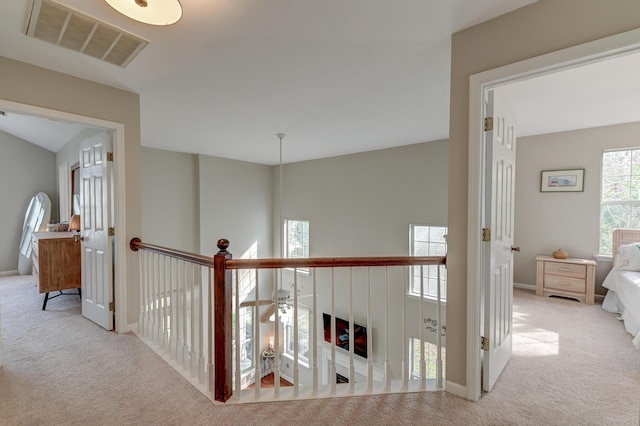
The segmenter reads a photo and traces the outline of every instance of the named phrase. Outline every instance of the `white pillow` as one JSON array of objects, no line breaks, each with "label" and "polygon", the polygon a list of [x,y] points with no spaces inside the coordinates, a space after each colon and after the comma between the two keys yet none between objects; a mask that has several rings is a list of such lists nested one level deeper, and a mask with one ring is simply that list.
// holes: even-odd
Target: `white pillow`
[{"label": "white pillow", "polygon": [[617,252],[616,259],[615,267],[621,270],[640,271],[640,243],[634,243],[625,245],[619,247]]}]

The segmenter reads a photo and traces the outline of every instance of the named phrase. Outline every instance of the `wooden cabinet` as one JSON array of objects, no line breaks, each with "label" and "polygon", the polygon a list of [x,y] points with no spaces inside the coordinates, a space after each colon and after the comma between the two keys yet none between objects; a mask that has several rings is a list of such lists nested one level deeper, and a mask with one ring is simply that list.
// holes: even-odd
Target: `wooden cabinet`
[{"label": "wooden cabinet", "polygon": [[536,257],[537,265],[536,296],[550,296],[555,295],[575,299],[583,303],[590,304],[594,303],[595,272],[596,262],[592,260],[575,258],[561,259],[556,259],[551,256],[539,255]]},{"label": "wooden cabinet", "polygon": [[33,232],[32,237],[32,254],[33,274],[36,280],[40,293],[46,293],[43,309],[45,308],[49,292],[68,289],[81,288],[81,243],[73,239],[73,232]]}]

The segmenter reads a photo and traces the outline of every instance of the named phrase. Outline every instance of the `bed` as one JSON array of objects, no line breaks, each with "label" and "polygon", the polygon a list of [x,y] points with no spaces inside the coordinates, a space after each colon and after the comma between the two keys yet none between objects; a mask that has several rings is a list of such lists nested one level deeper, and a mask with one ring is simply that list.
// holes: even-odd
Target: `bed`
[{"label": "bed", "polygon": [[640,229],[616,229],[613,233],[613,245],[614,253],[612,269],[603,282],[602,286],[608,289],[602,307],[607,311],[619,314],[619,319],[623,321],[626,330],[634,336],[633,345],[640,350]]}]

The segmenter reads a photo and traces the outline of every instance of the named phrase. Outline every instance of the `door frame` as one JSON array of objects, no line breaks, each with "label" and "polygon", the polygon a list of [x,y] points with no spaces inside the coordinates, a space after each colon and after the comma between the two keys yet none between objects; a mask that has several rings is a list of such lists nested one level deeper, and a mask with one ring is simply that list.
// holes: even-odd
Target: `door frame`
[{"label": "door frame", "polygon": [[111,207],[114,212],[115,236],[114,271],[114,301],[117,307],[115,314],[115,326],[118,333],[130,332],[127,322],[127,299],[126,285],[127,281],[126,262],[126,257],[129,247],[125,237],[122,233],[126,228],[126,202],[125,179],[125,147],[124,124],[65,112],[6,100],[0,98],[0,109],[10,112],[63,121],[101,128],[112,132],[113,136],[114,167],[113,171],[114,189],[115,194],[112,200],[116,205]]},{"label": "door frame", "polygon": [[481,356],[480,343],[482,331],[480,317],[484,308],[481,295],[483,290],[482,227],[482,204],[485,195],[484,168],[484,143],[483,130],[484,96],[487,91],[500,86],[624,55],[640,52],[640,29],[636,29],[507,65],[470,76],[469,109],[468,184],[467,251],[467,283],[466,384],[466,399],[477,400],[481,397]]}]

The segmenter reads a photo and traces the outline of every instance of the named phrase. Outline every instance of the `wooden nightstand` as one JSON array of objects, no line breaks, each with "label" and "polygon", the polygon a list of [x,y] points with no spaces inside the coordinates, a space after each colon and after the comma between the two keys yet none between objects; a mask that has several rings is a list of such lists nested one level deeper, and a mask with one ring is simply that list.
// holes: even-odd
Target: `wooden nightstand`
[{"label": "wooden nightstand", "polygon": [[537,265],[536,296],[549,296],[553,295],[576,299],[583,303],[590,304],[594,304],[595,270],[597,263],[593,260],[575,258],[561,259],[557,259],[551,256],[541,255],[536,256]]}]

